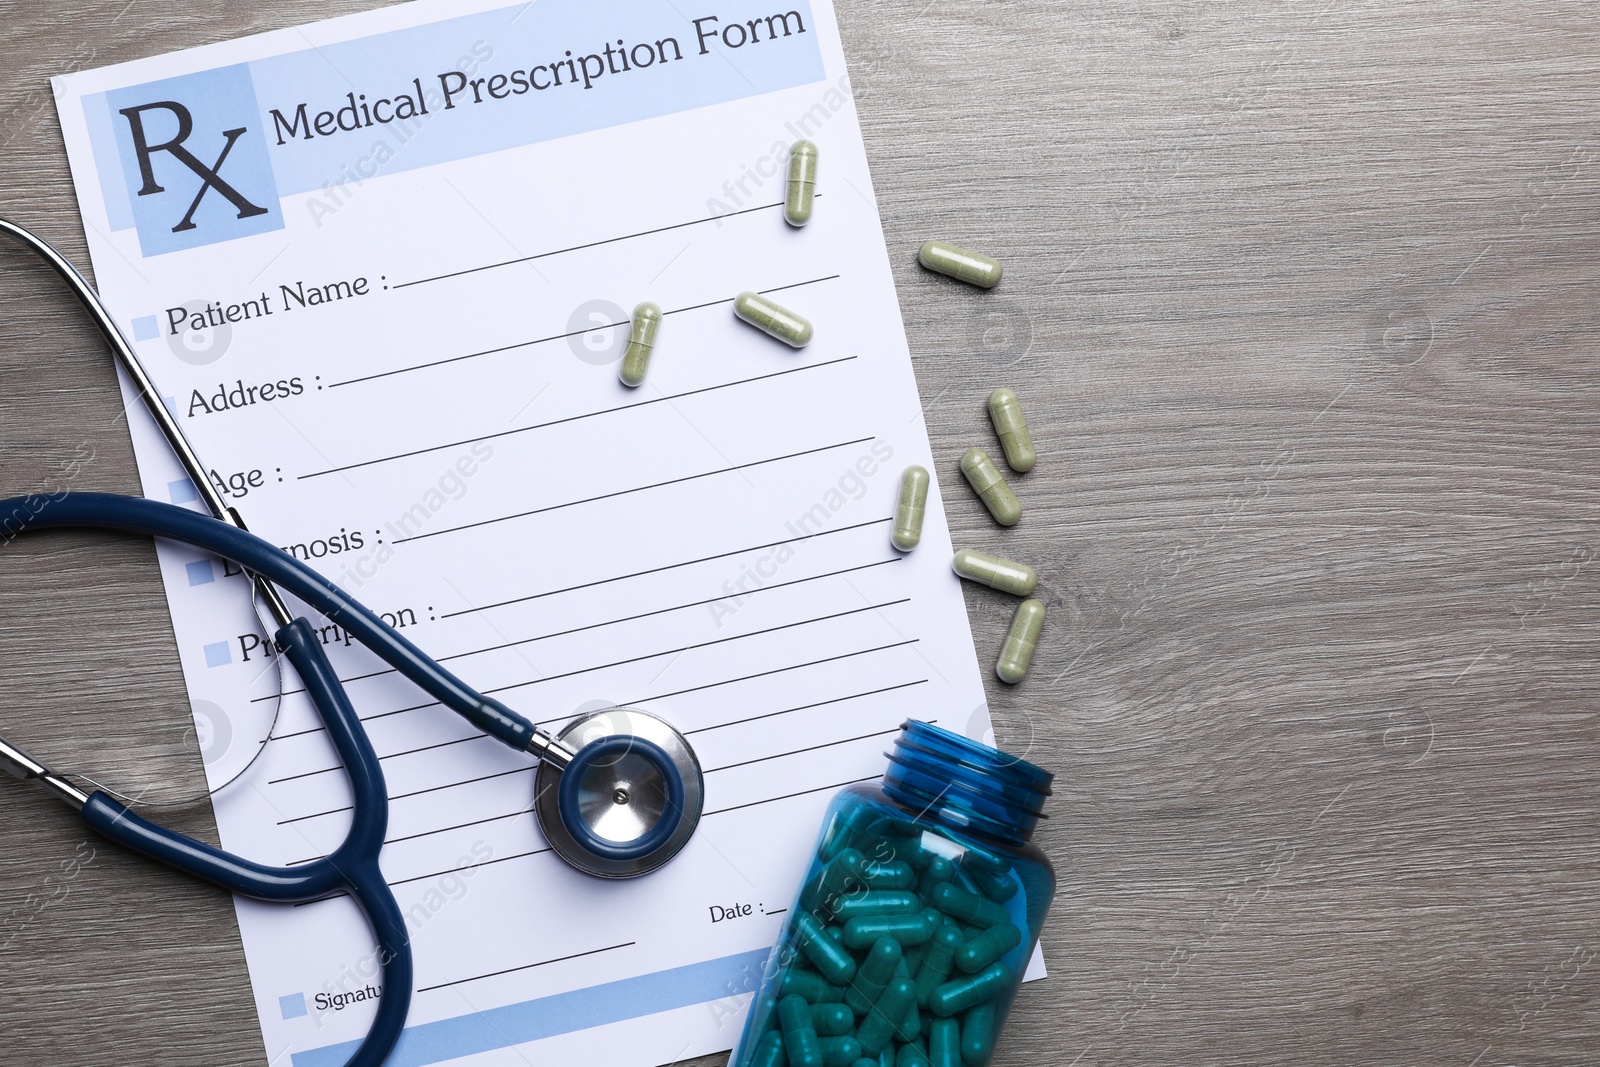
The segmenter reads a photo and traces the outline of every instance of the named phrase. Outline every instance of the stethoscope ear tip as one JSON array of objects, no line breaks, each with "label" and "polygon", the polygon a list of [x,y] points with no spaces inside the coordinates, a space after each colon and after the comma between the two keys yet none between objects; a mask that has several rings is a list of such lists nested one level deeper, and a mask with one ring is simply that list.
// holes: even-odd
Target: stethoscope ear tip
[{"label": "stethoscope ear tip", "polygon": [[637,709],[612,708],[579,717],[562,730],[558,738],[576,753],[563,770],[548,762],[541,765],[535,777],[535,815],[552,849],[571,865],[588,874],[611,879],[633,878],[652,872],[671,860],[691,838],[701,815],[704,791],[700,765],[685,737],[663,719]]}]

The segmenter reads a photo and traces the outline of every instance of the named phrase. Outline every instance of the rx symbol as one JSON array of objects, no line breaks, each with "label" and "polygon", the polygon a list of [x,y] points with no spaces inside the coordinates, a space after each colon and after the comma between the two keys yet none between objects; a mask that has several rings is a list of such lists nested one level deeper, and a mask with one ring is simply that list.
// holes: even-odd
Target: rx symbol
[{"label": "rx symbol", "polygon": [[[246,132],[246,126],[224,131],[225,143],[215,162],[208,167],[183,146],[193,131],[193,119],[188,109],[178,102],[166,101],[121,109],[120,114],[127,118],[143,184],[137,195],[144,196],[166,191],[155,179],[151,159],[157,152],[166,152],[200,178],[202,183],[186,213],[173,229],[174,233],[195,229],[193,216],[208,191],[214,188],[237,209],[239,219],[268,214],[268,209],[252,203],[221,177],[219,172],[238,138]],[[177,121],[178,129],[175,135],[163,143],[150,145],[144,125],[143,113],[154,110],[169,111]]]}]

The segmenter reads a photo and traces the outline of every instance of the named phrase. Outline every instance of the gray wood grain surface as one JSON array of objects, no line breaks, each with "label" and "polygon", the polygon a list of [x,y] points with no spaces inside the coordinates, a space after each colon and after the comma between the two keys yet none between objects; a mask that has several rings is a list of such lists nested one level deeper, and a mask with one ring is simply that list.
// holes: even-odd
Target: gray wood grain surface
[{"label": "gray wood grain surface", "polygon": [[[1000,742],[1058,771],[1058,791],[1043,839],[1062,881],[1045,938],[1054,976],[1023,991],[998,1064],[1580,1064],[1600,1062],[1600,796],[1597,723],[1600,239],[1600,25],[1590,4],[1300,2],[841,0],[846,45],[932,436],[952,485],[960,450],[985,435],[981,398],[1004,381],[1027,403],[1043,459],[1021,483],[1026,521],[998,536],[974,500],[951,493],[955,534],[1039,563],[1052,616],[1032,676],[1014,690],[989,680]],[[0,1063],[255,1065],[264,1059],[230,900],[88,837],[68,813],[31,789],[0,788]],[[58,763],[161,798],[199,787],[198,761],[151,546],[119,538],[63,533],[0,548],[0,728]],[[371,1],[0,0],[0,209],[87,262],[47,76],[367,8]],[[109,360],[67,295],[19,253],[0,249],[0,487],[138,490]],[[911,253],[929,235],[992,250],[1008,267],[1003,287],[985,295],[919,272]],[[980,657],[995,655],[1010,605],[968,588]],[[177,823],[209,834],[203,808]]]}]

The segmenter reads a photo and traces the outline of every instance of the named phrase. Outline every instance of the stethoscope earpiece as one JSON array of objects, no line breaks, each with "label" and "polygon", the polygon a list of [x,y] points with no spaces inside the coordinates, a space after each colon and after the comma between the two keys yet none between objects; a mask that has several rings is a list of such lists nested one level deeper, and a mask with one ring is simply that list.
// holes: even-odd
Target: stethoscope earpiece
[{"label": "stethoscope earpiece", "polygon": [[637,709],[614,708],[577,718],[557,738],[576,753],[571,761],[560,770],[549,760],[541,764],[535,778],[535,813],[547,841],[565,861],[585,873],[615,880],[645,875],[667,863],[684,847],[698,824],[703,805],[703,781],[699,763],[686,739],[665,721]]}]

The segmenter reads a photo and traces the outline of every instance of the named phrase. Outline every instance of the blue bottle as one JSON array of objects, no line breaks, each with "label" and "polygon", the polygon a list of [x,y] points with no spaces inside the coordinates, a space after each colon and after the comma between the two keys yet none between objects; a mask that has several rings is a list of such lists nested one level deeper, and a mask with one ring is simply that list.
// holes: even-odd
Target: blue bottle
[{"label": "blue bottle", "polygon": [[[858,785],[843,790],[829,806],[805,881],[766,967],[730,1067],[815,1067],[916,1064],[944,1067],[983,1067],[988,1063],[1055,893],[1053,868],[1031,839],[1052,785],[1050,772],[930,724],[914,720],[904,723],[880,785]],[[849,1009],[854,1028],[833,1025],[827,1038],[817,1035],[816,1019],[842,1020],[837,1004]]]}]

